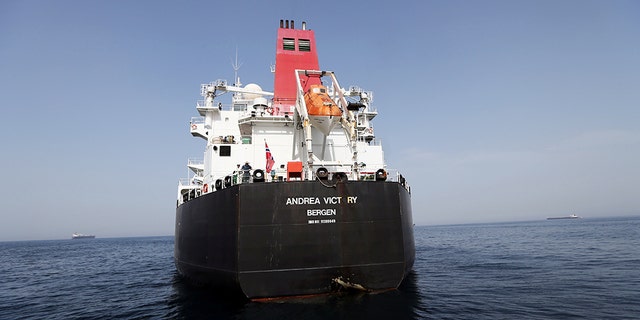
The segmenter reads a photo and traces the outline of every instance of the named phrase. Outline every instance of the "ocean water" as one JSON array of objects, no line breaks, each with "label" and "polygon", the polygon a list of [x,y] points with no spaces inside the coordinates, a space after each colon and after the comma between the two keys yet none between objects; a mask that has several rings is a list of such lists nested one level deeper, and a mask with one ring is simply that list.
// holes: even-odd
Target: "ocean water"
[{"label": "ocean water", "polygon": [[311,298],[289,299],[272,302],[250,302],[231,299],[223,292],[188,285],[176,274],[173,262],[173,237],[160,237],[8,242],[0,242],[0,319],[640,319],[640,217],[626,218],[565,220],[512,223],[415,227],[416,261],[413,271],[398,290],[375,294],[337,294]]}]

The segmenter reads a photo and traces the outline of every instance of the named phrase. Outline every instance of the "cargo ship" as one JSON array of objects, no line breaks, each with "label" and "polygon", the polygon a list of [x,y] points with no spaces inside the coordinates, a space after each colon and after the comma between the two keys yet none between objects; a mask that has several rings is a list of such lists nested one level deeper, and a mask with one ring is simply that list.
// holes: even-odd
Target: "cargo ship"
[{"label": "cargo ship", "polygon": [[575,215],[577,214],[572,214],[568,216],[550,217],[548,217],[547,220],[555,220],[572,219],[579,219],[582,217]]},{"label": "cargo ship", "polygon": [[387,168],[380,139],[375,136],[371,120],[379,113],[372,105],[373,93],[356,86],[341,88],[334,72],[320,69],[314,31],[307,28],[305,21],[298,30],[293,20],[281,20],[277,33],[273,91],[265,91],[257,84],[242,85],[235,69],[234,84],[220,80],[200,85],[202,99],[195,104],[199,115],[188,123],[191,136],[205,140],[204,159],[188,159],[189,175],[178,182],[174,256],[177,272],[188,281],[234,292],[253,300],[322,294],[348,290],[372,292],[397,288],[412,268],[415,258],[410,185],[398,170]]},{"label": "cargo ship", "polygon": [[95,235],[85,234],[77,233],[73,233],[72,235],[72,239],[94,239],[95,237]]}]

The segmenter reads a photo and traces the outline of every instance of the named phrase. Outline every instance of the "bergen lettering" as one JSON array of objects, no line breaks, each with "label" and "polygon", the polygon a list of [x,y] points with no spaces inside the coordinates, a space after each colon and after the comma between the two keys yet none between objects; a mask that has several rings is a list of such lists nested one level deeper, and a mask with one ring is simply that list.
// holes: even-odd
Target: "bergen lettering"
[{"label": "bergen lettering", "polygon": [[335,209],[308,209],[307,211],[307,215],[308,217],[315,216],[335,216],[337,212],[337,210]]}]

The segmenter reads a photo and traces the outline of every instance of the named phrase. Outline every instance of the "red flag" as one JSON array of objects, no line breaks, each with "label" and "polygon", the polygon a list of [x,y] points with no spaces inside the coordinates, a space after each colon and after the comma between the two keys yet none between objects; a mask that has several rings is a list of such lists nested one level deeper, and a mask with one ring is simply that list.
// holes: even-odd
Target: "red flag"
[{"label": "red flag", "polygon": [[266,172],[269,173],[270,173],[272,168],[275,163],[274,159],[266,142],[266,140],[265,139],[266,158]]}]

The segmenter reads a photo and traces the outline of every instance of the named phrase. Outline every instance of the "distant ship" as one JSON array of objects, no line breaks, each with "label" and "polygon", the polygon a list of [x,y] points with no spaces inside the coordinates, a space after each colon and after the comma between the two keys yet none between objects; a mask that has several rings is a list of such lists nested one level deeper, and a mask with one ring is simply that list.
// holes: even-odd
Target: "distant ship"
[{"label": "distant ship", "polygon": [[[372,93],[355,86],[345,89],[339,85],[335,73],[319,69],[314,32],[302,24],[302,29],[294,29],[294,21],[281,21],[277,34],[273,93],[264,91],[256,84],[241,85],[237,75],[233,85],[221,80],[201,86],[202,101],[198,101],[197,110],[201,117],[194,118],[189,125],[191,134],[206,141],[204,160],[189,160],[188,167],[193,173],[178,185],[175,233],[175,264],[179,273],[193,282],[209,284],[225,292],[239,292],[250,299],[319,294],[348,289],[370,292],[397,288],[412,268],[415,258],[410,185],[398,171],[387,168],[380,140],[375,136],[371,122],[378,112],[371,107]],[[335,46],[336,53],[348,61],[356,61],[363,52]],[[217,98],[230,97],[230,103]]]},{"label": "distant ship", "polygon": [[582,218],[574,214],[572,214],[568,216],[556,217],[548,217],[547,220],[551,220],[566,219],[577,219]]},{"label": "distant ship", "polygon": [[74,233],[73,235],[72,233],[72,239],[91,239],[95,238],[95,235],[91,235],[78,233]]}]

